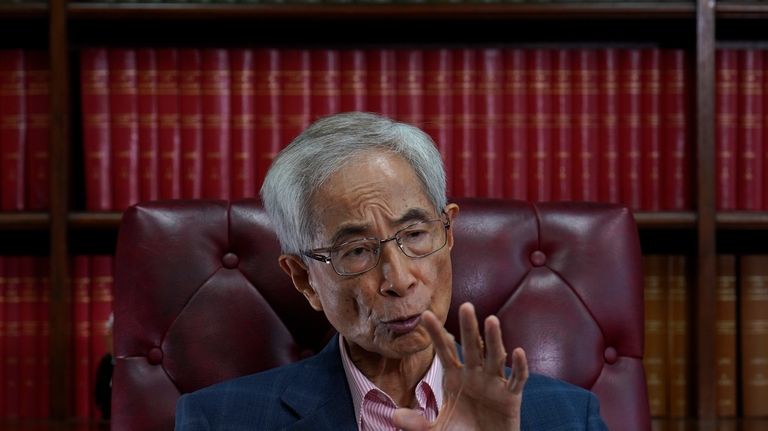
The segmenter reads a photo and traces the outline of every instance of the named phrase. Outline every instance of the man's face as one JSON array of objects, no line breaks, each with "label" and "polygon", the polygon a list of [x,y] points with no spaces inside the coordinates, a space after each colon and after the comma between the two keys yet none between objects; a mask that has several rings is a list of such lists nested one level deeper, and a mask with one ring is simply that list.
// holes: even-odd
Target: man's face
[{"label": "man's face", "polygon": [[[425,330],[414,322],[423,311],[430,310],[444,323],[450,305],[452,277],[450,253],[453,243],[452,232],[449,228],[447,246],[432,255],[415,259],[405,256],[393,240],[382,245],[379,263],[374,269],[356,276],[339,276],[330,265],[310,260],[308,271],[309,291],[304,292],[314,308],[323,310],[331,324],[343,335],[352,349],[356,345],[367,351],[389,358],[400,358],[429,348],[431,341]],[[388,238],[404,227],[420,221],[440,218],[422,190],[421,184],[410,165],[397,155],[372,153],[355,159],[331,177],[315,195],[313,203],[319,227],[315,247],[325,247],[341,242],[364,237]],[[446,210],[450,220],[458,213],[458,207],[450,204]],[[340,232],[350,232],[339,237]]]}]

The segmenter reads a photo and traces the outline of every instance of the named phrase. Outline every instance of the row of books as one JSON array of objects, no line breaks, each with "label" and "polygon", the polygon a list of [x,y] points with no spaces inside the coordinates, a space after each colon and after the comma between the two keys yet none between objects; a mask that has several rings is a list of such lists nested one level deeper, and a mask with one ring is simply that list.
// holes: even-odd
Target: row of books
[{"label": "row of books", "polygon": [[538,201],[571,200],[622,202],[640,210],[682,210],[691,208],[690,168],[691,156],[688,58],[681,49],[537,49],[478,47],[474,48],[322,49],[85,49],[81,54],[81,93],[87,210],[122,210],[133,203],[158,198],[236,198],[255,195],[274,155],[314,119],[336,112],[358,110],[378,112],[423,127],[433,137],[444,158],[451,197],[505,197]]},{"label": "row of books", "polygon": [[[717,379],[716,392],[718,417],[768,417],[768,255],[718,255],[718,262],[715,347]],[[672,255],[645,255],[644,260],[645,284],[645,348],[644,361],[651,412],[654,417],[686,417],[689,413],[690,382],[690,302],[693,298],[688,265],[684,256]]]},{"label": "row of books", "polygon": [[49,206],[49,153],[48,149],[49,137],[49,76],[48,53],[44,51],[26,50],[0,50],[0,210],[5,211],[32,210],[46,210]]},{"label": "row of books", "polygon": [[0,420],[9,419],[22,419],[47,418],[49,413],[49,401],[50,385],[48,372],[49,366],[49,306],[50,290],[48,258],[32,256],[0,256]]},{"label": "row of books", "polygon": [[768,51],[761,49],[721,49],[716,52],[716,149],[717,153],[716,198],[717,208],[721,210],[768,210],[768,127],[766,123],[768,114]]}]

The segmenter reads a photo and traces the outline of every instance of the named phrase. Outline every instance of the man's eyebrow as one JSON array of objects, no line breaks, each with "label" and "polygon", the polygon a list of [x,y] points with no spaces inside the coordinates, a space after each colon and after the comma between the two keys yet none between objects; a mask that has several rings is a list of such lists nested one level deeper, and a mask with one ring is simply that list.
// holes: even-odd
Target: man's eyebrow
[{"label": "man's eyebrow", "polygon": [[[333,236],[331,243],[335,245],[338,244],[349,237],[360,237],[367,233],[370,229],[370,224],[347,224],[340,227]],[[429,212],[420,208],[409,208],[400,218],[390,223],[393,228],[408,223],[413,223],[427,220],[432,218]]]},{"label": "man's eyebrow", "polygon": [[428,211],[420,208],[410,208],[406,213],[397,220],[396,220],[391,224],[394,226],[402,225],[409,222],[416,222],[425,221],[433,217],[431,215]]}]

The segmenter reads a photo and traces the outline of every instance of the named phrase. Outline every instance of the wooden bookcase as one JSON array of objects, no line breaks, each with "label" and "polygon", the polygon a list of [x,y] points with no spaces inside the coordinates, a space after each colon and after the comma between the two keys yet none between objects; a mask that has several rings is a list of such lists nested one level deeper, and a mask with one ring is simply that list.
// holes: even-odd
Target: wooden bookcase
[{"label": "wooden bookcase", "polygon": [[[271,44],[290,46],[355,43],[386,44],[460,45],[466,43],[510,43],[549,46],[576,41],[585,44],[645,44],[686,49],[694,59],[692,130],[692,179],[695,211],[683,212],[636,213],[643,245],[654,251],[681,251],[693,257],[695,280],[691,294],[690,420],[668,424],[670,428],[707,428],[715,418],[715,266],[717,252],[767,251],[768,217],[767,213],[716,213],[715,204],[714,52],[719,43],[740,43],[753,46],[768,43],[768,4],[757,2],[716,2],[712,0],[620,2],[413,4],[366,5],[362,4],[293,4],[69,3],[65,0],[52,0],[48,3],[0,4],[0,47],[48,48],[51,62],[50,211],[46,213],[0,213],[0,236],[13,239],[32,238],[38,254],[51,254],[51,407],[52,427],[58,428],[69,420],[69,394],[72,386],[70,341],[71,321],[68,263],[70,256],[83,249],[112,252],[121,215],[116,213],[92,213],[84,212],[78,94],[78,51],[88,46],[249,46]],[[5,254],[14,252],[13,240],[0,246]]]}]

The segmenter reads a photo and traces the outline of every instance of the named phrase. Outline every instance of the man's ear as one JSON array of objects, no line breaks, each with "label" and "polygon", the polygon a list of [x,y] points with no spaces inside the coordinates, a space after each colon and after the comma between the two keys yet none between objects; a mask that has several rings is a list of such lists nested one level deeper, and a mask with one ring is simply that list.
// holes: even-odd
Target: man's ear
[{"label": "man's ear", "polygon": [[451,228],[447,232],[447,245],[449,250],[451,250],[453,246],[454,242],[454,235],[453,237],[454,228],[453,228],[456,218],[459,213],[459,207],[456,203],[451,203],[446,206],[444,211],[448,218],[448,220],[451,224]]},{"label": "man's ear", "polygon": [[309,278],[309,274],[308,269],[304,262],[298,256],[285,254],[279,257],[279,263],[282,270],[291,278],[295,288],[305,296],[312,308],[318,311],[322,311],[322,305],[317,293],[311,285]]}]

